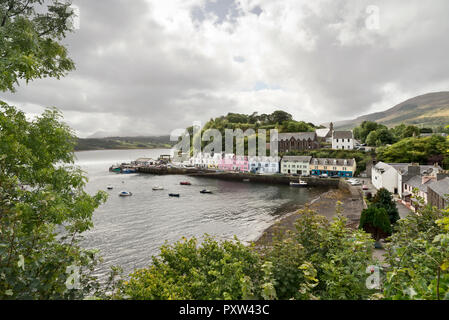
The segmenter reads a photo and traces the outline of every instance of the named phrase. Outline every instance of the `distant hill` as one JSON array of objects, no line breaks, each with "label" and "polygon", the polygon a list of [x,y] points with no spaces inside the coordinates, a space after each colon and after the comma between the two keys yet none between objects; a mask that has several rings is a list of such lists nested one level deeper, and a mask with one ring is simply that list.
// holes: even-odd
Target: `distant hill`
[{"label": "distant hill", "polygon": [[118,137],[98,138],[78,139],[77,144],[75,147],[75,151],[101,150],[114,149],[145,149],[166,148],[170,148],[176,143],[170,141],[170,136],[160,136],[158,137]]},{"label": "distant hill", "polygon": [[434,128],[440,126],[445,126],[449,125],[449,92],[437,92],[423,95],[410,99],[386,111],[371,114],[359,117],[357,119],[344,121],[335,122],[334,127],[338,129],[351,129],[359,125],[364,121],[374,121],[385,125],[389,127],[393,127],[402,123]]}]

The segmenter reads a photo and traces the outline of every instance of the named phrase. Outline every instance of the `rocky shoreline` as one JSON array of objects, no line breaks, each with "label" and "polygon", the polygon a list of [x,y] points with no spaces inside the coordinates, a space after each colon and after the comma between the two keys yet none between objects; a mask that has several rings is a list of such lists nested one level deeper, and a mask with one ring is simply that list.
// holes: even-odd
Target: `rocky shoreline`
[{"label": "rocky shoreline", "polygon": [[[336,216],[336,205],[339,200],[342,204],[342,214],[348,218],[348,225],[357,229],[361,212],[365,206],[362,195],[353,187],[348,187],[347,189],[343,188],[328,191],[322,194],[317,198],[309,202],[302,207],[303,208],[307,207],[330,220]],[[274,222],[271,226],[267,228],[255,242],[256,247],[263,247],[270,246],[273,242],[274,235],[279,232],[295,231],[295,223],[299,216],[300,209],[283,216]]]}]

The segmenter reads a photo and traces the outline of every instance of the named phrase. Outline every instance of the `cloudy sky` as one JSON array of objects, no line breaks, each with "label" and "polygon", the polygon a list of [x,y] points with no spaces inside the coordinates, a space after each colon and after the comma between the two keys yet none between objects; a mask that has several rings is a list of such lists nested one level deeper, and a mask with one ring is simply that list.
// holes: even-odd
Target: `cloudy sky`
[{"label": "cloudy sky", "polygon": [[432,91],[447,91],[449,87],[449,1],[445,0],[378,0],[214,0],[72,0],[80,9],[80,29],[64,39],[78,68],[62,80],[44,79],[21,85],[15,94],[1,94],[3,100],[20,107],[31,115],[41,112],[43,107],[56,106],[63,111],[66,122],[75,129],[79,136],[144,135],[169,134],[173,129],[186,127],[197,121],[204,123],[211,118],[233,112],[248,113],[267,113],[281,109],[293,114],[296,119],[319,123],[346,119],[372,112],[385,110],[406,99]]}]

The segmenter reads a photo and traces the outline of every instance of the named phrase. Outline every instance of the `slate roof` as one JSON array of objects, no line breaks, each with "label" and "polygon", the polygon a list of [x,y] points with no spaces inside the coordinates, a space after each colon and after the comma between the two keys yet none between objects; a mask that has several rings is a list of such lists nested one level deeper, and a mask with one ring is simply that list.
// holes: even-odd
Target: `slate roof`
[{"label": "slate roof", "polygon": [[282,161],[290,161],[305,162],[310,163],[312,156],[284,156],[282,159]]},{"label": "slate roof", "polygon": [[444,197],[449,194],[449,177],[442,180],[435,182],[430,186],[428,187],[431,189],[436,193],[442,197]]},{"label": "slate roof", "polygon": [[422,177],[420,176],[414,176],[405,183],[413,188],[416,188],[425,193],[427,192],[427,188],[435,183],[435,181],[434,180],[430,180],[424,184],[422,184]]},{"label": "slate roof", "polygon": [[300,132],[296,133],[279,133],[278,136],[278,140],[290,140],[292,137],[296,139],[297,140],[308,140],[308,139],[312,140],[316,140],[317,136],[316,132]]},{"label": "slate roof", "polygon": [[[407,163],[389,163],[379,162],[373,167],[378,170],[382,170],[386,171],[392,167],[393,168],[397,171],[404,176],[407,175],[408,171],[408,167],[412,165],[413,164]],[[436,167],[432,165],[420,165],[420,174],[423,175],[429,175],[436,169],[441,172],[443,169],[439,166]]]},{"label": "slate roof", "polygon": [[[348,166],[350,167],[354,165],[355,161],[355,159],[339,159],[321,158],[312,158],[311,163],[311,165],[323,165],[330,166],[334,165],[341,166]],[[344,161],[346,160],[347,162],[345,165]]]},{"label": "slate roof", "polygon": [[333,135],[333,139],[353,139],[353,132],[351,131],[334,131]]}]

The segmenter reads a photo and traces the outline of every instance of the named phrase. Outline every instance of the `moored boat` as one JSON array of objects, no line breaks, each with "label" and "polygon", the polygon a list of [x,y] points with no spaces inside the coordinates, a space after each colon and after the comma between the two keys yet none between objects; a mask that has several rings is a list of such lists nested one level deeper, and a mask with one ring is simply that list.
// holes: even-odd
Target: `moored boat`
[{"label": "moored boat", "polygon": [[306,182],[302,180],[297,181],[299,182],[290,182],[290,186],[295,187],[303,187],[307,186],[307,182]]},{"label": "moored boat", "polygon": [[121,197],[127,197],[132,196],[132,193],[131,192],[123,191],[118,195]]},{"label": "moored boat", "polygon": [[113,190],[113,186],[107,186],[107,190]]},{"label": "moored boat", "polygon": [[164,188],[160,186],[155,186],[151,189],[154,191],[164,190]]},{"label": "moored boat", "polygon": [[191,185],[191,183],[187,181],[183,181],[185,182],[180,182],[180,185]]},{"label": "moored boat", "polygon": [[205,194],[212,194],[213,192],[209,190],[205,189],[203,190],[201,190],[200,193]]},{"label": "moored boat", "polygon": [[177,194],[171,193],[170,192],[169,197],[180,197],[180,194]]}]

